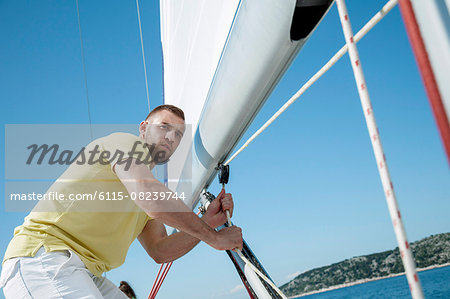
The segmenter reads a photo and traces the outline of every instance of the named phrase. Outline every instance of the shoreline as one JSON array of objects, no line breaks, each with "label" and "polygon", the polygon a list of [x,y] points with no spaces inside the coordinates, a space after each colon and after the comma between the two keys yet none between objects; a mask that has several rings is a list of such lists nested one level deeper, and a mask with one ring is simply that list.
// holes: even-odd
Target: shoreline
[{"label": "shoreline", "polygon": [[[363,279],[351,282],[338,285],[332,286],[318,290],[308,292],[295,295],[287,297],[290,299],[302,297],[310,295],[315,294],[321,293],[329,291],[348,287],[365,283],[394,277],[405,275],[405,271],[400,273],[392,274],[386,276]],[[420,272],[433,269],[445,267],[450,266],[450,263],[444,263],[446,264],[434,265],[423,268],[417,268],[417,272]]]}]

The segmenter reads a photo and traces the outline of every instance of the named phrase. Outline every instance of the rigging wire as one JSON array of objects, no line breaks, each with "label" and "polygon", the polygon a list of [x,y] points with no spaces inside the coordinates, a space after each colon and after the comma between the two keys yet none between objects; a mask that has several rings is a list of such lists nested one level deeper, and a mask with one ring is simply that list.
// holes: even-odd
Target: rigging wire
[{"label": "rigging wire", "polygon": [[139,0],[136,0],[136,6],[137,12],[138,22],[140,37],[141,48],[143,65],[144,70],[145,84],[146,88],[146,92],[148,107],[149,111],[151,111],[150,105],[149,94],[148,82],[146,65],[145,60],[145,55],[143,41],[142,29],[141,22],[139,4]]},{"label": "rigging wire", "polygon": [[[344,45],[326,64],[303,85],[283,106],[246,141],[242,147],[237,150],[223,165],[227,165],[238,155],[257,137],[271,124],[292,104],[310,87],[324,74],[348,51],[347,45]],[[389,0],[378,13],[374,15],[358,33],[354,37],[356,43],[369,32],[386,14],[390,12],[393,7],[397,4],[398,0]]]},{"label": "rigging wire", "polygon": [[[252,269],[256,274],[273,288],[283,299],[287,299],[287,298],[281,290],[266,276],[255,266],[242,254],[241,250],[237,249],[234,250],[244,262],[244,263]],[[233,226],[232,222],[231,221],[230,214],[229,210],[226,210],[226,214],[228,225],[229,227]]]},{"label": "rigging wire", "polygon": [[82,33],[81,23],[79,9],[79,5],[78,0],[76,0],[77,17],[78,21],[79,35],[81,47],[81,53],[83,72],[84,80],[86,95],[87,106],[88,112],[89,125],[91,140],[93,140],[93,136],[92,123],[90,107],[89,94],[87,80],[87,76],[85,58],[84,47]]}]

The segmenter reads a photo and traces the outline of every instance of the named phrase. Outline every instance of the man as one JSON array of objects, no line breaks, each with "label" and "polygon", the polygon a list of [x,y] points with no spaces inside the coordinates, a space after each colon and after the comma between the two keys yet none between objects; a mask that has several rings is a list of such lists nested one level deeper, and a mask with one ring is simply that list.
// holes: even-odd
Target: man
[{"label": "man", "polygon": [[[136,237],[149,255],[158,263],[173,261],[190,251],[200,240],[219,250],[242,248],[242,233],[239,227],[229,227],[216,232],[215,228],[226,222],[225,210],[233,211],[232,195],[222,191],[210,205],[202,219],[198,218],[184,203],[173,196],[168,199],[148,198],[148,194],[172,194],[170,190],[154,178],[151,168],[168,160],[178,146],[184,133],[184,115],[182,109],[169,105],[163,105],[154,109],[139,126],[140,137],[125,133],[115,133],[91,142],[70,166],[55,182],[47,192],[64,194],[66,200],[41,201],[25,219],[24,224],[15,229],[14,236],[5,254],[0,281],[7,299],[14,298],[127,298],[111,281],[102,277],[102,273],[119,266],[124,262],[128,248]],[[167,236],[163,223],[180,230],[180,232]],[[67,200],[75,195],[90,195],[88,200]],[[92,154],[88,160],[86,153]]]}]

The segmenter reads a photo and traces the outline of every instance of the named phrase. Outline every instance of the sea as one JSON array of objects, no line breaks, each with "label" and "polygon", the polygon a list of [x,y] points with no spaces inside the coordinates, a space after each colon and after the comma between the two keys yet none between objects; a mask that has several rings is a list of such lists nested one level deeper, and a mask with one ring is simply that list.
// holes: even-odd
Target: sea
[{"label": "sea", "polygon": [[[352,286],[316,294],[296,298],[304,299],[326,299],[349,298],[397,298],[395,299],[411,298],[406,277],[403,275],[400,276],[374,281]],[[418,272],[419,278],[421,282],[425,298],[429,299],[442,298],[450,299],[450,266],[432,269],[424,271]]]}]

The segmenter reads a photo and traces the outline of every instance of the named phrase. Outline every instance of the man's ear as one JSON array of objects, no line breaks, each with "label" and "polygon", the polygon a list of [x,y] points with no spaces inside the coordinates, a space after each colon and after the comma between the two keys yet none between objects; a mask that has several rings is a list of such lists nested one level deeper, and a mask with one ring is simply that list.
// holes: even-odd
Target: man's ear
[{"label": "man's ear", "polygon": [[140,135],[144,136],[148,125],[148,121],[142,121],[139,126],[139,129]]}]

